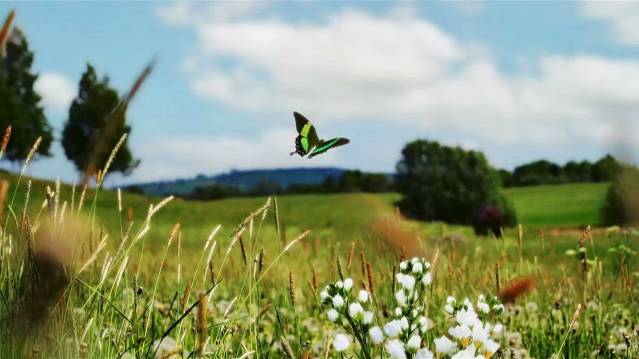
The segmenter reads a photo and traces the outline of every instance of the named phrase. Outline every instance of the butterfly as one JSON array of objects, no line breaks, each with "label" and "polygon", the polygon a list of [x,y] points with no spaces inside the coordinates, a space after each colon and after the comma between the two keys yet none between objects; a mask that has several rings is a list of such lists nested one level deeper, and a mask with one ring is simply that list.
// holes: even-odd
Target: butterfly
[{"label": "butterfly", "polygon": [[293,112],[294,116],[298,135],[295,140],[295,151],[291,152],[290,155],[299,154],[302,158],[308,154],[308,159],[323,153],[332,148],[348,144],[350,140],[346,138],[342,137],[333,138],[328,140],[319,139],[315,127],[311,122],[298,112]]}]

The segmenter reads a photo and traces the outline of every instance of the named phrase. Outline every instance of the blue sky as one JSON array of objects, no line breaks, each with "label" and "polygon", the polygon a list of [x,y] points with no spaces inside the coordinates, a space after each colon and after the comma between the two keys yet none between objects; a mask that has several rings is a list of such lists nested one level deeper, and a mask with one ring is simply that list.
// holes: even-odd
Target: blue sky
[{"label": "blue sky", "polygon": [[[108,74],[114,86],[124,92],[152,56],[158,56],[158,65],[129,110],[128,117],[133,129],[129,144],[143,164],[128,177],[113,176],[109,184],[188,177],[201,173],[212,174],[233,169],[331,165],[377,171],[393,171],[404,143],[417,138],[427,138],[484,151],[493,165],[508,168],[540,157],[560,162],[572,159],[594,159],[623,147],[625,154],[637,151],[639,100],[639,5],[635,3],[533,2],[304,2],[224,2],[220,3],[150,2],[0,2],[0,14],[13,7],[17,13],[16,23],[26,34],[35,53],[35,70],[41,75],[38,85],[49,120],[59,138],[76,85],[88,61],[102,74]],[[341,135],[352,138],[351,145],[310,160],[289,157],[295,135],[291,114],[294,109],[312,118],[322,137]],[[57,143],[52,158],[39,159],[29,171],[31,175],[72,181],[78,177]]]}]

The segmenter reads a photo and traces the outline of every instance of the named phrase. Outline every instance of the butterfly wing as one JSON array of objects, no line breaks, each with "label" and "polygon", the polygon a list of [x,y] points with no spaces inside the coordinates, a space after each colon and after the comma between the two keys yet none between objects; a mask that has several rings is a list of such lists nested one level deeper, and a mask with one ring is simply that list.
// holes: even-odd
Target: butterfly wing
[{"label": "butterfly wing", "polygon": [[295,140],[296,151],[291,154],[297,153],[301,156],[305,156],[313,148],[317,146],[320,142],[319,138],[316,132],[315,128],[310,121],[298,112],[294,112],[294,116],[296,124],[298,135]]},{"label": "butterfly wing", "polygon": [[337,137],[339,138],[335,138],[328,140],[320,140],[319,144],[315,147],[309,156],[311,158],[317,155],[324,153],[330,149],[348,144],[350,141],[349,139],[341,137]]}]

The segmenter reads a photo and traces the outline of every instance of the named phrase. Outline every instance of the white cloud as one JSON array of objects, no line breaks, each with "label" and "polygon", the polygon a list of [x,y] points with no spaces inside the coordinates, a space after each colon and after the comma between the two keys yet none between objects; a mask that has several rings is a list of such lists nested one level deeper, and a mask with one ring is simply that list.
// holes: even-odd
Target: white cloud
[{"label": "white cloud", "polygon": [[63,112],[67,110],[76,94],[76,85],[70,80],[60,73],[52,71],[46,71],[40,74],[35,84],[35,90],[42,98],[45,109],[56,112]]},{"label": "white cloud", "polygon": [[[195,30],[199,45],[185,65],[194,92],[207,99],[218,101],[246,110],[287,112],[296,109],[311,112],[325,121],[377,121],[407,124],[432,133],[455,130],[470,143],[496,143],[521,146],[545,146],[593,141],[600,145],[610,140],[613,132],[620,127],[635,131],[635,114],[639,112],[639,61],[620,61],[597,56],[547,56],[531,66],[531,71],[516,75],[504,74],[485,51],[477,51],[478,44],[465,44],[408,9],[404,8],[384,16],[376,16],[360,10],[341,10],[318,22],[290,22],[271,17],[255,18],[234,17],[223,21],[200,16],[188,25]],[[214,12],[189,7],[191,14],[202,14]]]},{"label": "white cloud", "polygon": [[580,3],[581,5],[581,12],[585,17],[606,22],[608,23],[612,30],[615,38],[619,43],[626,45],[639,45],[639,2],[633,1],[584,1]]},{"label": "white cloud", "polygon": [[275,128],[264,133],[257,137],[222,136],[216,137],[170,137],[162,138],[142,144],[139,149],[133,149],[144,159],[140,167],[135,173],[135,180],[140,181],[189,177],[201,173],[218,173],[234,169],[277,168],[328,165],[336,164],[339,154],[335,151],[331,151],[311,159],[301,158],[296,155],[290,157],[289,153],[294,150],[294,139],[296,135],[294,128]]}]

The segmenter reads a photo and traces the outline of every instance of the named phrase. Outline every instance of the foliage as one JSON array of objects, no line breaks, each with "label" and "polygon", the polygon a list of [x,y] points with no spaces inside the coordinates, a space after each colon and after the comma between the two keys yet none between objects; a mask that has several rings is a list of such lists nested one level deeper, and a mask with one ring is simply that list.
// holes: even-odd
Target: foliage
[{"label": "foliage", "polygon": [[482,205],[489,205],[500,206],[505,203],[499,191],[499,179],[495,170],[490,166],[482,153],[475,151],[467,151],[459,147],[453,147],[443,146],[438,143],[424,140],[419,140],[407,144],[402,151],[402,158],[397,165],[396,187],[402,195],[399,205],[403,212],[418,219],[427,220],[441,220],[449,223],[466,224],[473,224]]},{"label": "foliage", "polygon": [[512,173],[506,170],[498,170],[504,187],[527,186],[534,186],[548,184],[595,182],[608,182],[613,180],[620,171],[622,164],[611,155],[607,154],[596,162],[592,163],[588,161],[570,161],[562,166],[546,160],[539,160],[516,167]]},{"label": "foliage", "polygon": [[38,76],[30,71],[35,57],[30,50],[25,35],[18,28],[14,28],[11,36],[6,45],[5,57],[0,58],[0,128],[2,129],[12,126],[11,140],[7,149],[6,158],[11,161],[25,160],[33,145],[38,137],[43,137],[37,151],[41,155],[50,156],[49,150],[53,138],[52,129],[46,120],[44,112],[40,104],[41,97],[34,91],[34,84]]},{"label": "foliage", "polygon": [[625,166],[620,171],[617,177],[612,183],[607,192],[605,203],[602,210],[602,217],[604,225],[633,225],[639,223],[639,169],[631,166]]},{"label": "foliage", "polygon": [[[108,77],[99,78],[92,64],[87,64],[87,68],[83,74],[79,83],[79,93],[72,103],[69,110],[69,116],[64,128],[62,142],[65,151],[66,157],[74,163],[77,170],[83,174],[87,172],[91,166],[101,166],[105,164],[112,150],[116,144],[125,133],[130,133],[131,129],[124,121],[117,121],[112,115],[120,103],[117,91],[110,86]],[[135,160],[126,142],[119,150],[111,165],[111,172],[121,172],[126,175],[138,165],[139,161]],[[113,131],[105,131],[107,126],[117,126]],[[105,148],[102,153],[94,153],[95,148]],[[98,146],[98,141],[106,141],[107,146]],[[110,138],[103,138],[107,132],[114,135]],[[120,116],[126,116],[123,110]]]}]

